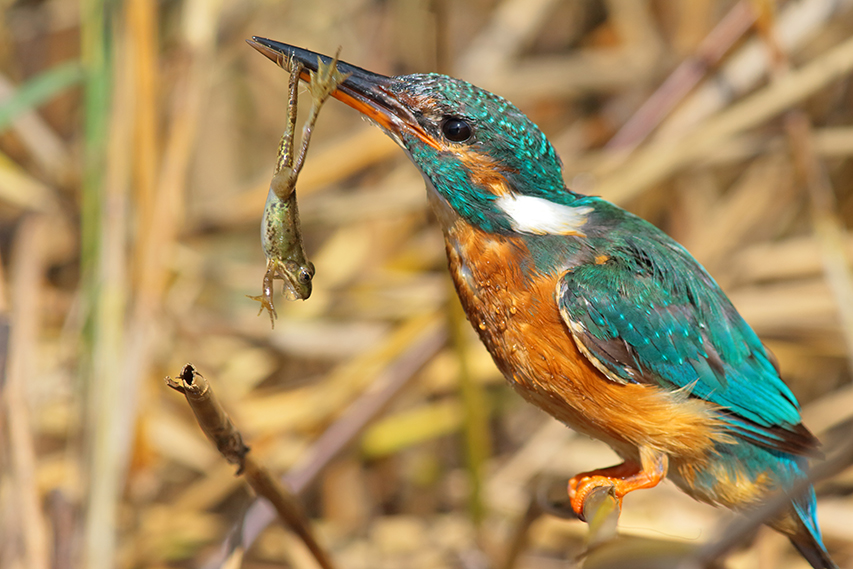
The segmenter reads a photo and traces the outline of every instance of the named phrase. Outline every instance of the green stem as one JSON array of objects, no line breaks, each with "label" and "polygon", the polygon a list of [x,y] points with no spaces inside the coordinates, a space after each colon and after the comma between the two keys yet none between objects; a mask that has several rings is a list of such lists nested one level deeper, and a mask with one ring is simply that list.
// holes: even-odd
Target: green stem
[{"label": "green stem", "polygon": [[14,94],[0,105],[0,133],[8,128],[18,116],[43,104],[64,90],[80,82],[83,78],[83,70],[79,62],[74,61],[58,65],[30,79],[15,90]]},{"label": "green stem", "polygon": [[108,164],[106,155],[111,103],[111,52],[112,0],[84,0],[81,5],[81,58],[85,75],[84,110],[84,159],[81,194],[81,288],[87,310],[81,350],[80,372],[86,396],[85,435],[88,447],[86,467],[89,486],[87,494],[84,552],[85,566],[91,569],[107,569],[115,564],[117,511],[115,498],[119,493],[117,480],[111,474],[109,454],[115,385],[115,377],[107,374],[102,363],[116,348],[117,340],[111,333],[105,319],[110,312],[110,299],[103,298],[104,262],[105,209],[105,173]]},{"label": "green stem", "polygon": [[478,527],[484,516],[484,510],[482,494],[484,465],[490,455],[491,449],[488,420],[489,416],[487,399],[481,385],[472,379],[466,348],[466,335],[463,327],[467,327],[464,311],[453,292],[448,309],[449,324],[451,341],[455,348],[459,364],[459,385],[463,408],[463,424],[465,440],[466,461],[471,487],[469,502],[469,508],[474,522]]}]

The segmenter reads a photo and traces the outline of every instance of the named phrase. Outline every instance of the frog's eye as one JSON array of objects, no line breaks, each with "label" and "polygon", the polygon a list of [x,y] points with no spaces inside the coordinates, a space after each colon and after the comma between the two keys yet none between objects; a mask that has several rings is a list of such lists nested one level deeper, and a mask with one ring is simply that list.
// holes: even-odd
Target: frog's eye
[{"label": "frog's eye", "polygon": [[312,274],[306,269],[304,268],[300,270],[298,277],[299,282],[303,284],[307,284],[311,282],[312,278]]}]

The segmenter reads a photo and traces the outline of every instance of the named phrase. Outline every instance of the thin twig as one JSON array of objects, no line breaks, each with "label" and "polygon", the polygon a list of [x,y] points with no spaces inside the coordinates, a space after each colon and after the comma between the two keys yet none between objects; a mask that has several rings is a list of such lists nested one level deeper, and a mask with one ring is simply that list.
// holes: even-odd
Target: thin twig
[{"label": "thin twig", "polygon": [[312,532],[307,518],[295,497],[249,454],[249,448],[243,442],[241,435],[219,402],[206,379],[194,369],[191,364],[187,364],[175,380],[166,377],[167,385],[184,394],[202,430],[228,462],[238,465],[237,475],[242,474],[255,492],[269,501],[285,524],[300,537],[323,569],[334,569],[334,565],[325,550],[319,545]]},{"label": "thin twig", "polygon": [[[372,388],[353,403],[336,422],[329,427],[306,454],[306,460],[281,479],[296,495],[301,494],[308,490],[328,464],[353,442],[366,427],[394,398],[426,363],[430,361],[447,341],[447,331],[441,325],[428,329],[374,381]],[[274,518],[274,514],[264,502],[256,502],[246,512],[241,529],[233,533],[225,544],[201,566],[207,569],[218,568],[237,547],[248,548]]]}]

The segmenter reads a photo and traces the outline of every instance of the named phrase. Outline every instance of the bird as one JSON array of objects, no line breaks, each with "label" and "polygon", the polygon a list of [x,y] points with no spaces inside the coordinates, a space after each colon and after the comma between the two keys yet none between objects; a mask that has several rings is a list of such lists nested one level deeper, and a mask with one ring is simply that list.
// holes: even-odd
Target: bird
[{"label": "bird", "polygon": [[[625,462],[574,476],[567,486],[572,507],[582,518],[584,501],[596,487],[610,486],[619,503],[628,492],[655,486],[667,477],[694,499],[740,511],[754,509],[772,492],[786,492],[801,484],[807,487],[767,524],[786,536],[815,569],[836,569],[823,542],[816,515],[815,492],[807,480],[808,459],[818,454],[818,440],[802,423],[798,401],[781,377],[775,359],[710,275],[688,251],[656,226],[599,197],[573,192],[565,186],[560,159],[542,130],[508,100],[459,79],[435,73],[384,76],[341,61],[337,69],[347,77],[332,95],[374,122],[404,150],[426,181],[428,200],[442,229],[450,274],[467,317],[507,381],[522,397],[576,431],[606,442]],[[246,42],[283,68],[297,60],[308,72],[332,58],[301,48],[256,36]]]}]

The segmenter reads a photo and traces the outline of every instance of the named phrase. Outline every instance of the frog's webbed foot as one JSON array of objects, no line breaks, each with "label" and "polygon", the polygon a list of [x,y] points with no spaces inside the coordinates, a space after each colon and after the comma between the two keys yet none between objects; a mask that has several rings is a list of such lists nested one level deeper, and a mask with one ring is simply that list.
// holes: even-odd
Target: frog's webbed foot
[{"label": "frog's webbed foot", "polygon": [[258,314],[259,315],[266,309],[269,315],[271,323],[271,327],[274,329],[275,320],[278,316],[274,305],[273,292],[273,280],[275,277],[275,267],[269,262],[268,267],[263,279],[263,285],[262,294],[257,296],[247,295],[248,298],[260,302],[261,305]]},{"label": "frog's webbed foot", "polygon": [[349,75],[340,72],[337,67],[339,49],[330,63],[326,64],[318,56],[318,68],[316,72],[312,72],[309,87],[315,105],[322,105],[325,101]]},{"label": "frog's webbed foot", "polygon": [[338,53],[327,65],[318,57],[318,70],[310,73],[309,91],[312,97],[312,102],[307,119],[303,127],[300,152],[295,158],[293,169],[296,176],[301,171],[313,129],[317,119],[320,109],[328,98],[349,75],[341,73],[337,67]]},{"label": "frog's webbed foot", "polygon": [[261,304],[258,314],[259,316],[265,309],[268,311],[271,323],[271,328],[274,328],[275,320],[277,317],[277,313],[274,306],[272,295],[265,293],[261,295],[247,295],[247,298],[260,302]]}]

